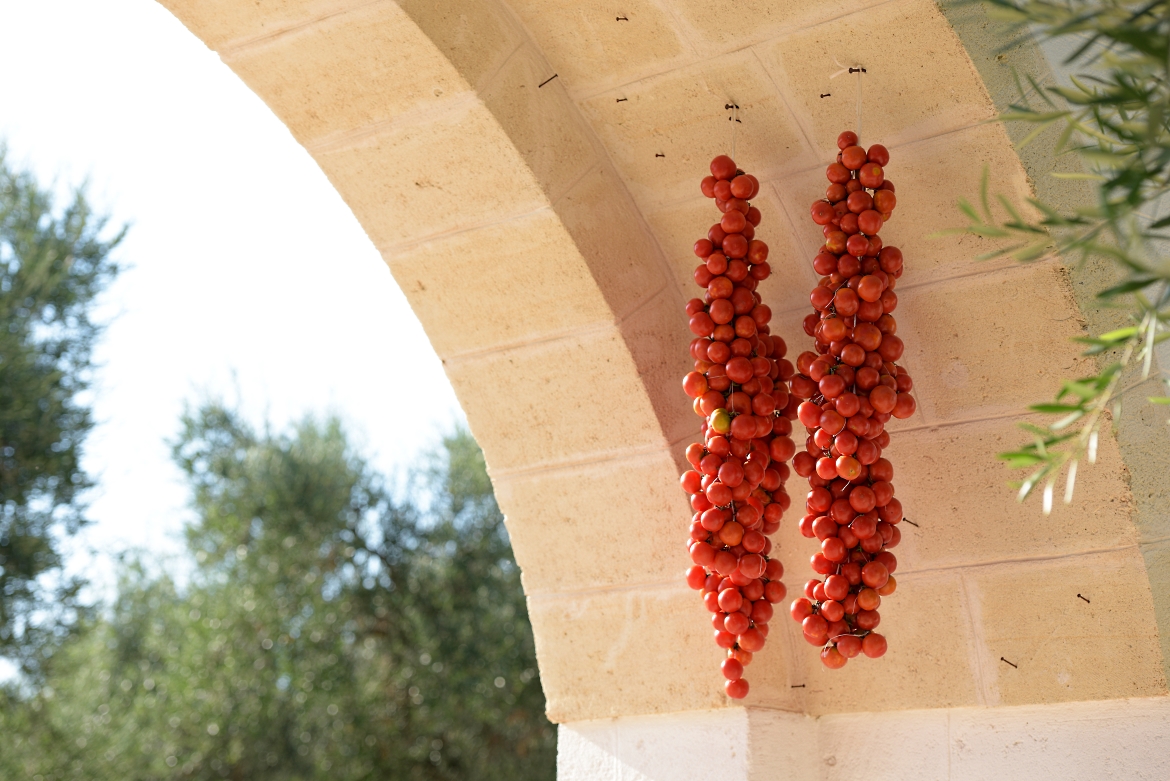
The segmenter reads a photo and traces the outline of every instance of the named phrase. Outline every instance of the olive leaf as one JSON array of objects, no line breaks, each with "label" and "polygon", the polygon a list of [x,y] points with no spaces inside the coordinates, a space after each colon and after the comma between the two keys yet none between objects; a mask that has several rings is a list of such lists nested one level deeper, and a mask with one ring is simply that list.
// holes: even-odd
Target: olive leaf
[{"label": "olive leaf", "polygon": [[[1083,171],[1053,172],[1054,177],[1095,183],[1095,203],[1077,208],[1054,206],[1033,198],[1026,200],[1038,217],[1027,219],[1009,199],[995,195],[1003,216],[993,214],[985,166],[977,211],[966,199],[957,204],[969,224],[949,231],[1004,241],[1001,246],[978,257],[986,259],[1008,256],[1025,263],[1057,256],[1070,263],[1102,258],[1117,268],[1119,280],[1096,294],[1105,305],[1128,308],[1130,325],[1101,334],[1076,338],[1087,347],[1083,354],[1104,361],[1097,375],[1064,382],[1054,401],[1030,406],[1032,413],[1060,416],[1045,425],[1021,424],[1033,442],[999,456],[1009,468],[1032,470],[1016,487],[1021,501],[1043,485],[1043,509],[1049,512],[1055,480],[1065,474],[1064,502],[1071,502],[1079,463],[1095,461],[1100,428],[1110,416],[1120,414],[1123,379],[1135,375],[1134,387],[1154,375],[1154,347],[1170,336],[1170,263],[1167,246],[1170,216],[1159,216],[1170,189],[1170,1],[1094,0],[984,0],[992,16],[1012,23],[1005,50],[1031,37],[1046,39],[1072,37],[1081,42],[1063,64],[1075,68],[1067,86],[1043,84],[1030,74],[1013,73],[1019,97],[998,120],[1033,125],[1018,145],[1031,144],[1049,128],[1063,126],[1054,153],[1076,156]],[[1170,405],[1170,395],[1147,397],[1150,404]]]}]

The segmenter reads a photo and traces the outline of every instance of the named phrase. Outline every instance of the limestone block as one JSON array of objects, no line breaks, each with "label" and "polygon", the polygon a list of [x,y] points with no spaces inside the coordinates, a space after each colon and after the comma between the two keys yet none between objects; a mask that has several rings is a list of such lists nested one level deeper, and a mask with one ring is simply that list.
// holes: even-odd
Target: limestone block
[{"label": "limestone block", "polygon": [[[827,154],[823,160],[815,160],[811,166],[800,171],[788,173],[778,180],[768,182],[767,186],[773,189],[784,210],[790,217],[793,243],[800,248],[800,252],[804,265],[808,267],[807,276],[815,286],[817,277],[811,267],[812,260],[825,241],[822,228],[811,221],[810,208],[813,202],[824,198],[828,183],[823,172],[831,159]],[[889,226],[898,218],[893,217]],[[882,233],[891,229],[887,226]]]},{"label": "limestone block", "polygon": [[595,279],[616,317],[624,317],[662,291],[670,283],[661,251],[647,229],[636,207],[616,173],[607,165],[598,165],[586,173],[554,205],[566,229],[587,261]]},{"label": "limestone block", "polygon": [[699,439],[699,420],[694,413],[691,399],[682,392],[681,378],[694,367],[688,351],[692,334],[686,326],[685,307],[674,288],[667,288],[624,319],[621,324],[621,332],[634,360],[646,394],[655,412],[664,439],[671,443],[695,441]]},{"label": "limestone block", "polygon": [[747,705],[798,713],[803,711],[804,690],[791,688],[796,682],[793,677],[795,665],[792,653],[804,650],[795,648],[782,623],[793,623],[787,613],[791,598],[775,605],[775,614],[769,625],[770,630],[765,647],[754,655],[751,663],[746,669],[744,677],[749,681],[750,688],[748,696],[740,702]]},{"label": "limestone block", "polygon": [[[773,544],[771,557],[779,559],[785,568],[782,579],[788,590],[788,597],[783,604],[784,612],[779,612],[772,622],[774,631],[787,631],[786,625],[793,623],[787,612],[792,599],[802,595],[804,583],[815,575],[810,568],[810,557],[820,549],[815,540],[804,538],[799,531],[799,522],[805,511],[804,506],[809,487],[806,479],[792,474],[784,486],[792,501],[790,508],[782,517],[780,529],[771,536]],[[789,641],[797,658],[807,649],[811,649],[799,636]],[[793,434],[800,448],[804,438],[798,434]],[[792,694],[802,696],[807,692],[798,689]],[[793,680],[791,684],[801,684],[804,680]]]},{"label": "limestone block", "polygon": [[492,78],[481,94],[484,101],[535,175],[543,190],[554,200],[597,162],[589,132],[560,81],[555,80],[540,88],[539,84],[548,77],[547,66],[541,56],[530,46],[525,46],[514,53]]},{"label": "limestone block", "polygon": [[[1003,195],[1024,214],[1032,213],[1025,200],[1033,196],[1027,177],[1001,124],[981,125],[892,149],[888,173],[897,188],[898,206],[882,234],[887,243],[898,246],[905,254],[908,270],[900,282],[913,283],[1014,264],[1011,259],[976,260],[979,256],[1015,242],[960,235],[936,236],[939,232],[967,225],[968,221],[956,205],[961,197],[979,209],[981,183],[986,165],[989,197],[994,204],[996,195]],[[997,219],[1007,216],[996,203],[993,212]]]},{"label": "limestone block", "polygon": [[302,144],[392,119],[406,111],[436,108],[470,88],[446,58],[396,4],[385,2],[365,5],[226,54],[225,61],[273,110]]},{"label": "limestone block", "polygon": [[[1149,583],[1140,553],[1136,547],[1114,552],[980,568],[966,575],[981,623],[982,669],[987,689],[1003,704],[1041,703],[1166,694],[1166,685]],[[1011,668],[1000,656],[1018,666]]]},{"label": "limestone block", "polygon": [[[903,573],[899,567],[897,592],[883,599],[880,609],[882,619],[877,631],[887,637],[890,650],[878,661],[860,655],[838,671],[829,670],[819,661],[819,650],[804,641],[799,625],[786,616],[781,623],[793,639],[795,666],[793,684],[806,683],[806,712],[814,715],[851,711],[876,711],[975,705],[978,699],[973,662],[968,647],[972,640],[958,573],[948,571],[916,574]],[[789,590],[800,590],[795,576]],[[816,540],[805,540],[810,551]]]},{"label": "limestone block", "polygon": [[467,415],[471,431],[484,447],[489,470],[504,472],[525,467],[630,454],[633,448],[656,450],[665,447],[659,425],[623,338],[614,326],[603,327],[566,337],[446,362],[447,373]]},{"label": "limestone block", "polygon": [[733,707],[738,704],[794,710],[794,698],[788,684],[788,648],[775,621],[766,647],[755,656],[746,673],[752,690],[740,704],[725,697],[719,665],[727,653],[713,643],[710,616],[696,592],[681,584],[636,586],[612,590],[528,597],[549,718],[555,722]]},{"label": "limestone block", "polygon": [[524,37],[510,17],[503,3],[478,0],[395,0],[469,84],[481,89],[485,80],[491,78],[509,56],[521,43]]},{"label": "limestone block", "polygon": [[510,4],[538,46],[546,55],[552,68],[545,78],[556,72],[573,94],[594,91],[607,85],[621,84],[637,78],[645,72],[659,72],[688,61],[689,55],[673,29],[670,15],[652,0],[624,0],[620,7],[600,0],[517,0]]},{"label": "limestone block", "polygon": [[1057,501],[1050,516],[1041,514],[1038,499],[1021,504],[1007,481],[1023,476],[1007,470],[995,454],[1018,447],[1028,441],[1030,436],[1018,428],[1015,420],[991,420],[934,429],[923,429],[894,434],[886,454],[894,464],[896,495],[917,527],[902,523],[902,544],[894,551],[909,570],[963,565],[1031,556],[1053,556],[1136,544],[1136,538],[1122,465],[1113,436],[1102,436],[1097,465],[1080,469],[1074,503],[1068,507]]},{"label": "limestone block", "polygon": [[[811,306],[801,307],[779,312],[774,311],[771,324],[771,333],[784,339],[787,347],[787,352],[785,357],[795,365],[797,358],[800,353],[813,348],[811,338],[806,335],[803,329],[803,318],[812,311]],[[803,428],[798,426],[793,436],[799,440],[797,448],[807,435]],[[791,296],[795,298],[793,291],[787,291]],[[805,300],[810,287],[805,292]]]},{"label": "limestone block", "polygon": [[548,204],[524,162],[488,110],[479,101],[468,98],[426,123],[401,127],[355,139],[351,143],[311,149],[319,164],[357,217],[375,245],[384,253],[419,240],[515,217]]},{"label": "limestone block", "polygon": [[613,318],[582,257],[552,210],[545,208],[513,220],[428,241],[388,257],[388,261],[395,278],[423,325],[436,352],[444,357],[525,341],[565,335],[584,326],[610,324]]},{"label": "limestone block", "polygon": [[[863,143],[894,145],[970,125],[993,116],[995,111],[980,79],[959,40],[933,1],[927,0],[904,0],[868,8],[759,46],[760,56],[789,94],[787,100],[809,130],[818,155],[827,159],[836,152],[836,138],[843,129],[856,130],[856,76],[845,74],[830,82],[829,76],[838,69],[834,56],[842,66],[863,66]],[[822,93],[832,93],[832,98],[819,98]]]},{"label": "limestone block", "polygon": [[[701,289],[693,282],[693,271],[702,260],[693,254],[693,243],[705,236],[710,226],[721,216],[710,199],[700,196],[680,203],[672,204],[646,213],[646,218],[668,260],[674,281],[686,299],[701,295]],[[698,191],[697,177],[694,190]]]},{"label": "limestone block", "polygon": [[669,447],[669,451],[672,459],[680,475],[685,470],[691,468],[688,463],[685,457],[685,452],[688,445],[698,437],[696,436],[685,436],[676,441],[672,442]]},{"label": "limestone block", "polygon": [[334,15],[343,13],[361,4],[361,0],[275,0],[263,3],[241,3],[230,0],[157,0],[177,17],[212,50],[221,51],[234,44],[272,35]]},{"label": "limestone block", "polygon": [[493,480],[497,498],[505,516],[517,561],[522,570],[525,593],[531,596],[566,591],[639,583],[683,583],[683,574],[691,563],[684,546],[692,512],[679,486],[677,469],[667,450],[661,451],[549,471],[500,477]]},{"label": "limestone block", "polygon": [[737,102],[752,130],[737,132],[736,155],[744,169],[763,179],[808,166],[815,159],[807,154],[801,135],[771,81],[750,50],[727,55],[624,86],[587,99],[581,108],[629,184],[633,196],[642,207],[694,198],[701,178],[709,173],[709,161],[717,155],[732,152],[731,125],[724,107],[730,101]]},{"label": "limestone block", "polygon": [[729,707],[729,700],[724,694],[719,665],[726,652],[714,645],[709,615],[694,591],[682,584],[675,586],[641,587],[571,595],[529,597],[528,603],[549,719],[556,722]]},{"label": "limestone block", "polygon": [[[773,314],[799,311],[801,318],[812,310],[808,295],[819,280],[811,264],[817,247],[810,249],[798,239],[793,221],[801,216],[785,209],[774,189],[768,188],[765,195],[752,202],[761,209],[763,219],[758,236],[769,245],[769,262],[773,274],[758,287],[764,302],[773,310]],[[801,348],[794,355],[805,349],[803,329],[798,326],[801,342],[789,342],[790,353],[799,344]]]},{"label": "limestone block", "polygon": [[[683,26],[702,51],[714,50],[719,52],[742,47],[809,27],[867,7],[880,4],[881,0],[863,0],[856,2],[841,0],[812,3],[795,0],[680,0],[674,4]],[[826,70],[826,76],[832,71]]]},{"label": "limestone block", "polygon": [[898,286],[899,304],[894,314],[907,349],[900,361],[913,376],[919,412],[904,424],[920,425],[1022,412],[1028,404],[1051,400],[1065,378],[1087,375],[1093,369],[1070,339],[1082,333],[1079,315],[1071,296],[1065,271],[1053,262],[986,273],[908,289]]}]

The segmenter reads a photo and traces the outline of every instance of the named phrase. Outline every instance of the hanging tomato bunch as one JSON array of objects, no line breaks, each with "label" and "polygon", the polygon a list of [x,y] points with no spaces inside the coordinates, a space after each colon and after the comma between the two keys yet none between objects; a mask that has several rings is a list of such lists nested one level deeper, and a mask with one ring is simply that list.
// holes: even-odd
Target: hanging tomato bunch
[{"label": "hanging tomato bunch", "polygon": [[694,511],[687,548],[695,565],[686,572],[688,585],[703,592],[704,603],[712,615],[715,642],[729,653],[722,663],[727,695],[739,699],[749,693],[743,670],[764,645],[775,604],[786,598],[782,562],[769,556],[773,545],[768,536],[775,532],[791,500],[783,487],[796,446],[790,436],[797,409],[785,383],[795,374],[783,339],[769,334],[770,308],[762,303],[756,286],[770,275],[767,244],[754,238],[762,216],[749,202],[759,192],[759,180],[738,170],[732,159],[722,154],[711,162],[711,175],[702,180],[701,191],[715,202],[723,216],[693,248],[701,261],[693,277],[705,294],[687,303],[690,329],[696,336],[690,347],[695,369],[683,378],[683,387],[701,421],[702,441],[689,445],[685,456],[693,468],[680,478]]},{"label": "hanging tomato bunch", "polygon": [[879,605],[896,590],[896,557],[888,551],[899,543],[903,508],[894,494],[892,463],[881,456],[890,439],[884,427],[891,417],[906,418],[915,412],[911,378],[896,362],[904,350],[893,315],[898,302],[894,289],[903,272],[903,255],[896,247],[884,246],[878,233],[896,206],[895,186],[883,176],[890,154],[881,144],[863,150],[855,133],[845,131],[838,137],[839,159],[827,168],[827,197],[812,204],[812,220],[823,227],[825,242],[812,264],[822,279],[809,298],[816,311],[804,319],[804,330],[815,339],[815,352],[803,352],[796,361],[799,374],[792,379],[792,396],[800,401],[796,411],[808,434],[804,451],[795,455],[791,468],[810,483],[805,515],[799,524],[802,535],[819,539],[822,550],[813,556],[810,564],[819,577],[806,582],[804,596],[793,601],[790,615],[801,624],[806,641],[821,648],[823,665],[836,670],[861,653],[874,658],[884,655],[888,641],[875,631],[880,621]]}]

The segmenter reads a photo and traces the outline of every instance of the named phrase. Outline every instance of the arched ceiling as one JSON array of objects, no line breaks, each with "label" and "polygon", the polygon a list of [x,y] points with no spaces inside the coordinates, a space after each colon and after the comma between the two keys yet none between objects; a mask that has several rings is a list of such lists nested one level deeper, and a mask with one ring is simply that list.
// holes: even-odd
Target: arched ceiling
[{"label": "arched ceiling", "polygon": [[[774,620],[772,641],[752,666],[752,705],[811,712],[1050,702],[1166,693],[1166,683],[1150,588],[1116,444],[1104,443],[1101,463],[1082,478],[1076,508],[1047,517],[1015,503],[993,454],[1016,443],[1025,404],[1046,396],[1081,360],[1068,340],[1083,326],[1065,271],[1054,259],[1026,267],[973,261],[986,247],[974,239],[930,235],[959,221],[954,202],[975,192],[985,164],[995,189],[1020,198],[1031,186],[1006,134],[986,121],[996,113],[983,81],[946,18],[931,0],[808,3],[801,0],[300,0],[161,0],[265,101],[320,164],[385,258],[441,357],[486,455],[524,576],[550,717],[560,721],[724,706],[707,614],[682,581],[688,508],[677,486],[679,454],[698,429],[677,381],[689,366],[683,302],[692,295],[690,246],[714,219],[714,208],[697,190],[708,160],[734,146],[739,164],[762,179],[760,236],[771,245],[775,275],[760,288],[793,355],[809,346],[799,326],[814,279],[809,261],[821,242],[806,209],[822,192],[837,133],[857,122],[855,77],[828,78],[841,65],[863,64],[862,142],[887,144],[900,207],[883,236],[904,249],[909,270],[899,286],[899,320],[919,403],[918,415],[891,427],[899,496],[918,525],[902,538],[899,593],[882,607],[891,652],[828,674],[788,620]],[[811,543],[795,531],[795,509],[778,537],[790,590],[806,580]],[[374,335],[382,360],[394,360],[394,336]],[[734,141],[724,105],[741,106]],[[1095,591],[1091,604],[1075,599],[1087,582]]]}]

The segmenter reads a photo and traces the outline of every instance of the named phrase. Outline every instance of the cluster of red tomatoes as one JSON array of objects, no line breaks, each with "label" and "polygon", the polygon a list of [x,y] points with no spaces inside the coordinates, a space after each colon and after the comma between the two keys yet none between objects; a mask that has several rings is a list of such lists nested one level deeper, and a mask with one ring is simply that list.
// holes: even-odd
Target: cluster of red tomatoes
[{"label": "cluster of red tomatoes", "polygon": [[786,384],[796,370],[785,358],[785,341],[769,334],[770,308],[762,303],[756,286],[770,275],[767,245],[754,237],[761,213],[748,202],[759,192],[759,181],[737,169],[732,159],[722,154],[711,162],[711,175],[702,180],[701,191],[715,202],[723,216],[693,248],[701,261],[693,277],[705,294],[687,303],[690,329],[695,335],[690,349],[695,369],[684,377],[683,388],[692,399],[695,413],[702,418],[703,441],[690,444],[685,454],[692,468],[680,478],[694,511],[687,548],[695,565],[687,571],[688,585],[703,592],[704,603],[712,615],[715,642],[728,652],[722,666],[728,696],[741,699],[749,692],[743,669],[764,645],[775,604],[786,598],[781,561],[770,557],[772,543],[768,536],[776,531],[791,500],[783,487],[796,446],[790,436],[797,409]]},{"label": "cluster of red tomatoes", "polygon": [[809,643],[821,647],[821,661],[835,670],[860,653],[876,658],[886,653],[886,639],[874,631],[879,623],[881,598],[895,592],[896,557],[888,551],[899,543],[903,508],[894,496],[893,467],[881,454],[890,441],[884,426],[891,417],[906,418],[915,412],[911,377],[896,363],[905,349],[892,314],[897,305],[896,282],[903,272],[903,255],[897,248],[884,246],[878,233],[896,205],[895,186],[883,176],[890,154],[881,144],[863,150],[856,134],[847,131],[838,136],[839,160],[828,167],[826,198],[811,205],[812,220],[823,227],[825,242],[812,264],[822,279],[809,297],[816,311],[805,318],[804,331],[815,339],[815,352],[801,353],[791,385],[799,419],[808,432],[805,449],[793,457],[792,469],[811,484],[800,532],[821,542],[821,551],[812,557],[811,568],[820,576],[805,583],[804,596],[793,601],[790,611]]}]

